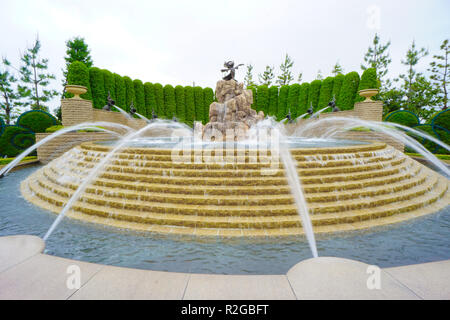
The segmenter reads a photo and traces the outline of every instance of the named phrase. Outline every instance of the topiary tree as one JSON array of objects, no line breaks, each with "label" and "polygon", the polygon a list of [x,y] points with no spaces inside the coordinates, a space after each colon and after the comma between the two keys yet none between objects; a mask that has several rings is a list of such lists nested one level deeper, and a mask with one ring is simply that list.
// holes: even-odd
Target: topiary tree
[{"label": "topiary tree", "polygon": [[162,84],[156,83],[154,85],[154,91],[156,104],[156,108],[155,112],[159,115],[158,116],[163,118],[165,115],[164,96],[164,92]]},{"label": "topiary tree", "polygon": [[287,101],[289,90],[289,86],[287,85],[283,85],[280,89],[278,99],[277,119],[277,121],[281,121],[282,120],[286,117],[287,113]]},{"label": "topiary tree", "polygon": [[214,100],[214,92],[212,88],[206,87],[208,88],[203,89],[204,103],[204,122],[202,123],[207,124],[205,123],[209,122],[209,108],[211,104]]},{"label": "topiary tree", "polygon": [[439,126],[446,129],[450,131],[450,109],[446,109],[444,110],[436,113],[432,116],[431,116],[427,122],[427,123],[432,125],[433,126]]},{"label": "topiary tree", "polygon": [[293,118],[296,118],[298,115],[299,104],[299,100],[300,84],[295,83],[290,86],[288,94],[287,103],[287,111],[288,113],[290,109],[292,119]]},{"label": "topiary tree", "polygon": [[334,79],[332,94],[332,99],[334,96],[335,101],[337,101],[339,97],[343,82],[345,78],[345,75],[341,74],[338,74]]},{"label": "topiary tree", "polygon": [[192,127],[193,125],[194,120],[195,116],[195,104],[194,91],[193,87],[189,86],[184,87],[185,95],[185,107],[186,105],[185,112],[185,123]]},{"label": "topiary tree", "polygon": [[135,95],[134,102],[134,106],[139,114],[144,115],[145,117],[146,112],[145,99],[144,86],[141,80],[137,79],[133,81]]},{"label": "topiary tree", "polygon": [[115,73],[114,72],[115,92],[115,104],[123,109],[127,108],[126,107],[126,95],[124,79],[119,75]]},{"label": "topiary tree", "polygon": [[116,98],[115,82],[114,75],[109,71],[104,69],[100,71],[102,71],[104,80],[104,90],[107,97],[109,93],[111,97],[115,102]]},{"label": "topiary tree", "polygon": [[300,116],[306,113],[309,107],[308,105],[308,101],[310,84],[308,83],[302,83],[300,87],[299,94],[297,115]]},{"label": "topiary tree", "polygon": [[125,103],[125,108],[124,108],[128,113],[130,110],[130,106],[133,101],[134,106],[136,104],[135,97],[135,93],[134,86],[133,82],[131,78],[127,76],[124,76],[125,92],[125,98],[126,96]]},{"label": "topiary tree", "polygon": [[266,115],[274,116],[276,117],[277,116],[278,102],[278,87],[276,86],[271,86],[269,89],[269,105],[268,112]]},{"label": "topiary tree", "polygon": [[195,120],[203,122],[204,120],[204,113],[205,115],[204,108],[204,100],[203,91],[201,87],[196,86],[195,88],[194,86],[194,90],[195,110]]},{"label": "topiary tree", "polygon": [[152,83],[146,82],[144,85],[145,104],[146,108],[146,112],[145,116],[148,118],[152,117],[152,111],[157,112],[156,102],[155,97],[154,87]]},{"label": "topiary tree", "polygon": [[89,71],[90,85],[92,94],[93,106],[93,107],[101,110],[106,103],[106,94],[104,88],[104,78],[102,70],[96,67],[93,67],[89,69]]},{"label": "topiary tree", "polygon": [[416,126],[420,124],[420,120],[416,114],[410,111],[404,110],[399,110],[389,113],[384,117],[384,121],[391,122],[403,125],[408,127],[412,127]]},{"label": "topiary tree", "polygon": [[355,103],[360,102],[365,100],[365,98],[359,95],[359,91],[367,89],[378,89],[379,87],[379,82],[377,79],[377,73],[375,68],[367,68],[363,73],[361,77],[361,79],[359,83],[358,89],[355,96]]},{"label": "topiary tree", "polygon": [[180,120],[178,121],[184,122],[185,120],[185,112],[186,108],[185,103],[185,96],[184,87],[178,84],[175,88],[175,92],[176,112],[176,117]]},{"label": "topiary tree", "polygon": [[251,105],[251,108],[256,110],[257,106],[257,91],[256,86],[250,86],[246,89],[251,90],[252,90],[252,94],[253,102]]},{"label": "topiary tree", "polygon": [[[90,85],[89,70],[87,66],[83,63],[79,61],[75,61],[68,66],[67,83],[73,85],[79,85],[87,87],[87,92],[79,97],[84,99],[91,100],[92,98],[91,89]],[[64,94],[68,98],[72,98],[74,94],[68,93]]]},{"label": "topiary tree", "polygon": [[46,129],[57,124],[58,124],[58,120],[50,114],[44,111],[40,110],[32,110],[24,113],[17,119],[16,125],[24,128],[35,133],[44,133]]},{"label": "topiary tree", "polygon": [[314,111],[318,111],[318,104],[319,100],[320,90],[322,84],[322,80],[315,80],[311,82],[309,89],[307,107],[308,105],[308,109],[312,104]]},{"label": "topiary tree", "polygon": [[35,143],[35,134],[27,129],[22,127],[16,126],[6,126],[3,133],[0,137],[0,157],[15,157],[21,153],[26,149]]},{"label": "topiary tree", "polygon": [[257,86],[257,93],[256,106],[255,104],[256,109],[255,109],[257,112],[262,111],[266,114],[269,107],[269,91],[267,86],[265,85],[260,85],[262,86]]},{"label": "topiary tree", "polygon": [[166,119],[171,119],[175,116],[176,110],[175,91],[172,85],[165,85],[163,89],[164,95],[165,115]]},{"label": "topiary tree", "polygon": [[337,103],[337,106],[342,110],[348,110],[353,109],[354,103],[354,98],[359,85],[360,78],[358,72],[350,72],[345,76]]},{"label": "topiary tree", "polygon": [[[332,77],[328,77],[322,82],[318,103],[318,109],[320,109],[325,108],[332,99],[332,94],[334,82],[334,78]],[[329,110],[328,108],[327,111]]]}]

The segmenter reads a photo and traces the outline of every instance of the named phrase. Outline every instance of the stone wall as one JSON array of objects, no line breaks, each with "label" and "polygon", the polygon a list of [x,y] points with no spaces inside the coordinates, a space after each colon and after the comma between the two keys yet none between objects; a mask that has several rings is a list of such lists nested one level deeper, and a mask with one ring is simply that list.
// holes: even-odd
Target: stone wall
[{"label": "stone wall", "polygon": [[88,100],[71,98],[73,99],[62,99],[61,102],[62,122],[63,126],[71,126],[85,122],[91,122],[93,119],[93,110],[92,101]]}]

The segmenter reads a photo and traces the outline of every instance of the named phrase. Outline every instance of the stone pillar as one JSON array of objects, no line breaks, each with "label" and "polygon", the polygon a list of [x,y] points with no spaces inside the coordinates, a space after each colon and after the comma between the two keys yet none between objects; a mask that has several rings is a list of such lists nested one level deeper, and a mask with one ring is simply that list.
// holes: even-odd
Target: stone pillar
[{"label": "stone pillar", "polygon": [[354,108],[354,110],[355,116],[363,120],[378,121],[382,121],[383,107],[383,102],[381,101],[372,101],[368,102],[364,101],[363,102],[359,102],[355,103]]},{"label": "stone pillar", "polygon": [[62,122],[63,126],[71,126],[85,122],[89,122],[93,121],[93,110],[92,101],[83,99],[69,98],[71,99],[62,99],[61,102]]}]

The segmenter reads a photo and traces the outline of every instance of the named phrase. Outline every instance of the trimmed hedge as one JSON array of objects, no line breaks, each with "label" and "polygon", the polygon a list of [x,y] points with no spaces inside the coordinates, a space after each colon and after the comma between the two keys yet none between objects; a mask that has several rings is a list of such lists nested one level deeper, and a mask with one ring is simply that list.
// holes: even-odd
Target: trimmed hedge
[{"label": "trimmed hedge", "polygon": [[257,106],[257,91],[256,87],[252,86],[248,87],[247,88],[247,89],[252,90],[253,104],[252,102],[251,108],[256,110]]},{"label": "trimmed hedge", "polygon": [[269,90],[267,86],[265,85],[260,85],[262,86],[257,86],[257,97],[255,109],[257,112],[262,111],[263,111],[266,115],[269,108]]},{"label": "trimmed hedge", "polygon": [[176,115],[179,120],[179,121],[184,122],[186,117],[185,112],[186,110],[184,86],[179,85],[175,87],[175,93],[176,111]]},{"label": "trimmed hedge", "polygon": [[26,128],[20,127],[15,125],[13,126],[6,126],[6,127],[3,133],[0,137],[0,157],[15,157],[21,153],[26,149],[35,143],[35,134],[31,131]]},{"label": "trimmed hedge", "polygon": [[103,72],[99,68],[93,67],[89,69],[89,74],[91,90],[92,93],[93,107],[98,109],[102,109],[106,103],[106,98],[107,94],[105,93],[104,84],[104,77]]},{"label": "trimmed hedge", "polygon": [[125,83],[123,77],[115,73],[114,76],[115,83],[116,99],[115,98],[116,105],[124,109],[126,108],[126,98]]},{"label": "trimmed hedge", "polygon": [[109,93],[111,97],[115,102],[116,100],[115,80],[115,79],[113,74],[108,70],[103,69],[102,71],[104,80],[104,89],[106,96],[107,97]]},{"label": "trimmed hedge", "polygon": [[205,115],[204,108],[204,102],[203,89],[200,87],[196,86],[195,88],[194,86],[194,91],[195,111],[195,120],[198,121],[204,122],[204,113]]},{"label": "trimmed hedge", "polygon": [[0,117],[0,136],[2,135],[6,127],[6,125],[3,119],[3,118]]},{"label": "trimmed hedge", "polygon": [[134,85],[133,82],[130,77],[126,76],[124,76],[125,92],[125,106],[124,111],[125,109],[128,113],[130,110],[130,106],[133,101],[134,106],[136,106],[135,95]]},{"label": "trimmed hedge", "polygon": [[152,116],[152,112],[153,110],[156,114],[157,113],[157,109],[155,97],[154,87],[152,83],[146,82],[144,85],[145,104],[146,108],[146,117],[150,119]]},{"label": "trimmed hedge", "polygon": [[268,113],[264,115],[266,116],[268,115],[271,116],[277,116],[278,102],[278,87],[276,86],[271,86],[269,89],[269,104]]},{"label": "trimmed hedge", "polygon": [[280,121],[286,118],[287,112],[287,101],[289,90],[289,86],[287,85],[282,85],[279,91],[278,101],[277,116],[277,120]]},{"label": "trimmed hedge", "polygon": [[299,96],[300,88],[301,88],[300,84],[294,84],[292,85],[291,85],[288,92],[287,105],[287,113],[288,113],[290,109],[291,115],[293,119],[297,118],[298,114],[299,104]]},{"label": "trimmed hedge", "polygon": [[164,92],[163,87],[160,83],[156,83],[153,85],[154,89],[155,99],[156,103],[156,107],[155,111],[159,117],[163,118],[165,115],[164,96]]},{"label": "trimmed hedge", "polygon": [[337,103],[337,106],[342,110],[348,110],[353,109],[354,103],[354,98],[358,88],[360,79],[358,72],[350,72],[345,76],[340,93]]},{"label": "trimmed hedge", "polygon": [[312,105],[313,106],[313,110],[316,111],[318,110],[318,105],[320,93],[320,90],[322,85],[322,81],[320,80],[315,80],[311,82],[309,89],[308,100],[307,104],[308,108]]},{"label": "trimmed hedge", "polygon": [[[75,61],[69,65],[68,69],[67,78],[67,84],[75,85],[79,85],[87,87],[87,92],[79,97],[90,100],[92,99],[90,81],[89,74],[89,70],[87,66],[83,63],[79,61]],[[72,98],[73,94],[66,92],[65,97]]]},{"label": "trimmed hedge", "polygon": [[145,102],[145,97],[144,86],[141,80],[137,79],[133,81],[135,95],[134,102],[134,106],[138,113],[144,116],[147,116],[147,112]]},{"label": "trimmed hedge", "polygon": [[342,74],[340,74],[335,77],[334,76],[334,81],[332,93],[331,99],[332,98],[334,97],[336,103],[339,97],[343,82],[345,78],[346,77]]},{"label": "trimmed hedge", "polygon": [[432,116],[431,116],[427,122],[428,123],[432,125],[437,125],[450,131],[450,109],[448,109],[438,112]]},{"label": "trimmed hedge", "polygon": [[171,119],[175,116],[176,110],[175,92],[173,86],[169,85],[167,85],[163,87],[164,97],[165,112],[164,114],[167,119]]},{"label": "trimmed hedge", "polygon": [[[332,77],[328,77],[322,82],[318,103],[318,108],[319,110],[326,107],[328,104],[332,99],[332,94],[334,82],[334,78]],[[331,111],[330,108],[325,111]]]},{"label": "trimmed hedge", "polygon": [[308,83],[303,83],[300,87],[298,103],[299,106],[297,111],[297,115],[300,116],[306,113],[309,107],[308,102],[309,92],[310,84]]},{"label": "trimmed hedge", "polygon": [[205,125],[208,121],[209,123],[209,108],[212,102],[213,104],[214,100],[214,92],[212,88],[206,87],[207,88],[203,89],[204,103],[204,123]]},{"label": "trimmed hedge", "polygon": [[420,121],[416,114],[410,111],[404,110],[399,110],[389,113],[385,116],[383,121],[391,122],[410,127],[416,126],[420,124]]},{"label": "trimmed hedge", "polygon": [[186,105],[185,114],[185,123],[192,127],[193,125],[194,120],[195,116],[195,106],[194,91],[193,87],[189,86],[184,87],[185,93],[185,107]]},{"label": "trimmed hedge", "polygon": [[361,80],[359,84],[358,89],[355,96],[355,103],[360,102],[365,100],[365,98],[359,95],[359,91],[366,89],[378,89],[379,87],[379,83],[377,79],[376,69],[374,68],[367,68],[363,73],[361,77]]},{"label": "trimmed hedge", "polygon": [[58,124],[58,120],[50,114],[44,111],[40,110],[32,110],[24,113],[20,115],[16,122],[16,126],[19,126],[24,128],[35,133],[44,133],[46,129],[50,127]]}]

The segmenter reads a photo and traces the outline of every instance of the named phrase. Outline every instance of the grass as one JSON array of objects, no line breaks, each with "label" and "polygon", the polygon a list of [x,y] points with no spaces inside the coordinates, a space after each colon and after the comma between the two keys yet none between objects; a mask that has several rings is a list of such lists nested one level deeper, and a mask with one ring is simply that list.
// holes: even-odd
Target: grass
[{"label": "grass", "polygon": [[[434,154],[438,159],[443,160],[450,160],[450,155],[442,154]],[[423,158],[423,156],[421,154],[417,153],[405,153],[406,155],[415,157],[419,157]]]},{"label": "grass", "polygon": [[[5,165],[9,163],[15,159],[16,158],[0,158],[0,165]],[[36,160],[37,158],[37,156],[27,156],[29,157],[25,157],[21,162],[32,160]]]}]

